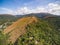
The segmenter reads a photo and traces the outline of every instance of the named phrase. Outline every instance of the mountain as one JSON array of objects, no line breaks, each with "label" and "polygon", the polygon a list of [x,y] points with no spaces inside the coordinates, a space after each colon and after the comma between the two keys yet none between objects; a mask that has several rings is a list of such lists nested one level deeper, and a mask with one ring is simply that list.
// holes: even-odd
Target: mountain
[{"label": "mountain", "polygon": [[[14,44],[14,45],[60,45],[60,30],[57,30],[54,25],[52,25],[53,23],[52,24],[50,23],[51,21],[50,22],[47,20],[47,18],[43,19],[42,18],[39,18],[35,16],[26,16],[19,19],[20,19],[5,29],[3,32],[1,32],[2,35],[1,35],[1,37],[0,37],[0,42],[2,43],[0,45],[13,45]],[[8,44],[8,43],[10,43]],[[51,19],[50,19],[51,20]],[[3,36],[2,36],[3,35]],[[2,37],[2,38],[1,38]]]},{"label": "mountain", "polygon": [[[8,34],[10,36],[8,42],[12,41],[10,42],[14,43],[18,37],[24,33],[25,33],[26,29],[25,31],[25,28],[28,24],[36,21],[35,17],[26,17],[28,18],[24,18],[20,19],[16,22],[7,28],[3,31],[4,34]],[[15,37],[15,35],[16,35],[16,36]],[[14,37],[14,38],[13,39],[13,37]]]},{"label": "mountain", "polygon": [[56,29],[58,29],[59,31],[60,27],[60,23],[59,25],[60,21],[60,15],[55,15],[48,13],[30,13],[32,14],[20,15],[16,15],[16,17],[20,18],[24,17],[28,16],[27,17],[31,16],[35,16],[39,18],[43,19],[47,21],[56,27]]},{"label": "mountain", "polygon": [[47,16],[43,19],[46,20],[52,25],[54,25],[57,30],[59,30],[60,28],[60,16],[51,16],[49,17]]},{"label": "mountain", "polygon": [[15,15],[19,18],[26,17],[27,15],[27,17],[31,16],[35,16],[42,19],[47,21],[56,27],[57,31],[58,30],[60,29],[60,15],[55,15],[48,13],[30,13],[32,14],[20,15]]},{"label": "mountain", "polygon": [[[49,13],[31,13],[31,14],[26,14],[26,15],[16,15],[16,17],[21,18],[21,17],[25,17],[25,16],[35,16],[40,18],[43,18],[47,16],[49,16],[50,17],[51,16],[51,17],[58,17],[57,15],[54,15]],[[60,16],[59,17],[60,17]]]},{"label": "mountain", "polygon": [[6,22],[10,21],[11,22],[16,21],[17,17],[14,16],[9,14],[0,14],[0,25],[4,24]]},{"label": "mountain", "polygon": [[41,19],[37,19],[38,21],[34,23],[30,23],[32,24],[27,25],[26,30],[27,30],[26,34],[25,34],[19,37],[21,38],[17,39],[17,42],[16,40],[15,45],[60,45],[60,37],[59,39],[60,35],[60,30],[55,29],[55,26],[48,22],[48,21]]}]

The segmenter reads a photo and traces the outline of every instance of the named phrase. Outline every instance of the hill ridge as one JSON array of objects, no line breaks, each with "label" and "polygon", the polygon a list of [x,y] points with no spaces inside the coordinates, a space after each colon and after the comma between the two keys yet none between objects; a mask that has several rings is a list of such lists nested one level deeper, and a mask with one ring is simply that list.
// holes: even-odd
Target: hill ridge
[{"label": "hill ridge", "polygon": [[19,36],[23,35],[26,31],[25,27],[29,24],[35,22],[37,22],[37,18],[33,16],[34,17],[28,17],[22,18],[17,21],[10,26],[6,28],[3,32],[4,34],[8,34],[10,37],[8,39],[8,43],[12,42],[13,43],[16,41]]}]

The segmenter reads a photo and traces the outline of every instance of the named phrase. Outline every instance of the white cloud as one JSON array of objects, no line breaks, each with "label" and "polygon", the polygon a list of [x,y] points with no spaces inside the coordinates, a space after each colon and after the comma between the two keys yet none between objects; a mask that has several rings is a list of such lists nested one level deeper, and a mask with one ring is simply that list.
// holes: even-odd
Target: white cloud
[{"label": "white cloud", "polygon": [[17,14],[26,14],[31,13],[31,10],[27,7],[24,7],[17,9],[16,13],[17,11]]},{"label": "white cloud", "polygon": [[60,15],[60,5],[56,3],[49,3],[48,5],[44,7],[45,6],[38,6],[34,8],[27,7],[27,6],[16,9],[15,11],[7,8],[0,8],[1,9],[6,11],[8,15],[9,14],[25,14],[34,13],[38,13],[45,12],[53,14]]},{"label": "white cloud", "polygon": [[43,7],[37,7],[35,10],[35,12],[39,13],[42,12],[48,12],[46,11],[48,10]]},{"label": "white cloud", "polygon": [[25,14],[34,13],[38,13],[45,12],[53,14],[60,15],[60,5],[55,3],[49,3],[48,5],[44,7],[42,6],[43,7],[39,6],[33,9],[30,9],[30,8],[26,6],[18,9],[17,8],[17,12],[16,10],[17,14]]},{"label": "white cloud", "polygon": [[18,15],[19,14],[24,14],[35,13],[46,12],[48,11],[44,8],[42,7],[36,7],[35,9],[31,9],[27,7],[23,7],[21,8],[16,11]]},{"label": "white cloud", "polygon": [[[3,12],[1,12],[6,14],[15,14],[13,10],[7,8],[0,8],[0,10],[2,10]],[[5,12],[4,12],[5,11]]]},{"label": "white cloud", "polygon": [[48,5],[48,11],[53,14],[60,15],[60,5],[58,4],[51,3],[49,4]]}]

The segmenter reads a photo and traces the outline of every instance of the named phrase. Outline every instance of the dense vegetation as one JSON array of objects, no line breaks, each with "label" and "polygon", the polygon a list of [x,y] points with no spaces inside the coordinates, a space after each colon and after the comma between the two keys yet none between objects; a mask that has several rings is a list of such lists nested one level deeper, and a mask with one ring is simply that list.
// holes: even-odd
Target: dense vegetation
[{"label": "dense vegetation", "polygon": [[0,14],[0,25],[6,22],[11,21],[9,22],[16,21],[17,18],[14,16],[6,14],[4,15],[5,14]]},{"label": "dense vegetation", "polygon": [[11,24],[17,20],[17,17],[13,16],[14,15],[4,14],[0,14],[0,45],[7,45],[7,43],[8,35],[4,35],[2,31],[7,27],[11,25]]},{"label": "dense vegetation", "polygon": [[9,26],[18,19],[18,18],[12,15],[6,14],[0,14],[0,30],[4,30],[5,28]]},{"label": "dense vegetation", "polygon": [[56,29],[59,29],[60,27],[60,16],[56,16],[58,17],[50,17],[45,19],[51,24],[54,25]]},{"label": "dense vegetation", "polygon": [[42,20],[39,21],[39,22],[31,24],[26,27],[27,31],[26,34],[25,34],[19,38],[15,44],[16,45],[60,45],[60,32],[57,30],[56,30],[54,26],[52,26],[46,22]]},{"label": "dense vegetation", "polygon": [[[60,18],[57,17],[54,17],[54,18],[44,18],[44,19],[43,18],[40,19],[39,17],[38,22],[35,23],[35,22],[28,25],[27,25],[27,27],[26,27],[26,33],[24,35],[22,35],[16,40],[16,42],[13,44],[12,43],[9,44],[7,43],[7,40],[9,38],[9,35],[5,35],[3,34],[2,30],[0,31],[0,45],[60,45]],[[9,22],[8,25],[11,25],[11,22],[13,22],[16,21],[17,19],[12,17],[3,17],[2,15],[0,20],[1,23],[0,24],[4,24],[5,22],[7,22],[7,21]],[[4,19],[5,19],[5,20]],[[16,20],[15,19],[16,19]],[[4,21],[3,21],[4,20]],[[4,26],[4,25],[3,26]]]}]

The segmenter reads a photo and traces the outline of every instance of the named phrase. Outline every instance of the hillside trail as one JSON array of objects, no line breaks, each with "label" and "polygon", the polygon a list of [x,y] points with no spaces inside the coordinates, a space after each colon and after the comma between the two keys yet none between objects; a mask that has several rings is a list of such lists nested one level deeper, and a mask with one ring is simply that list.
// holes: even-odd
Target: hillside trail
[{"label": "hillside trail", "polygon": [[11,43],[15,43],[16,40],[22,35],[26,33],[26,26],[31,23],[36,22],[37,22],[37,21],[36,17],[24,17],[26,18],[22,18],[17,21],[10,26],[6,28],[3,32],[5,34],[9,35],[9,37],[7,41],[8,41],[9,44],[11,41]]}]

